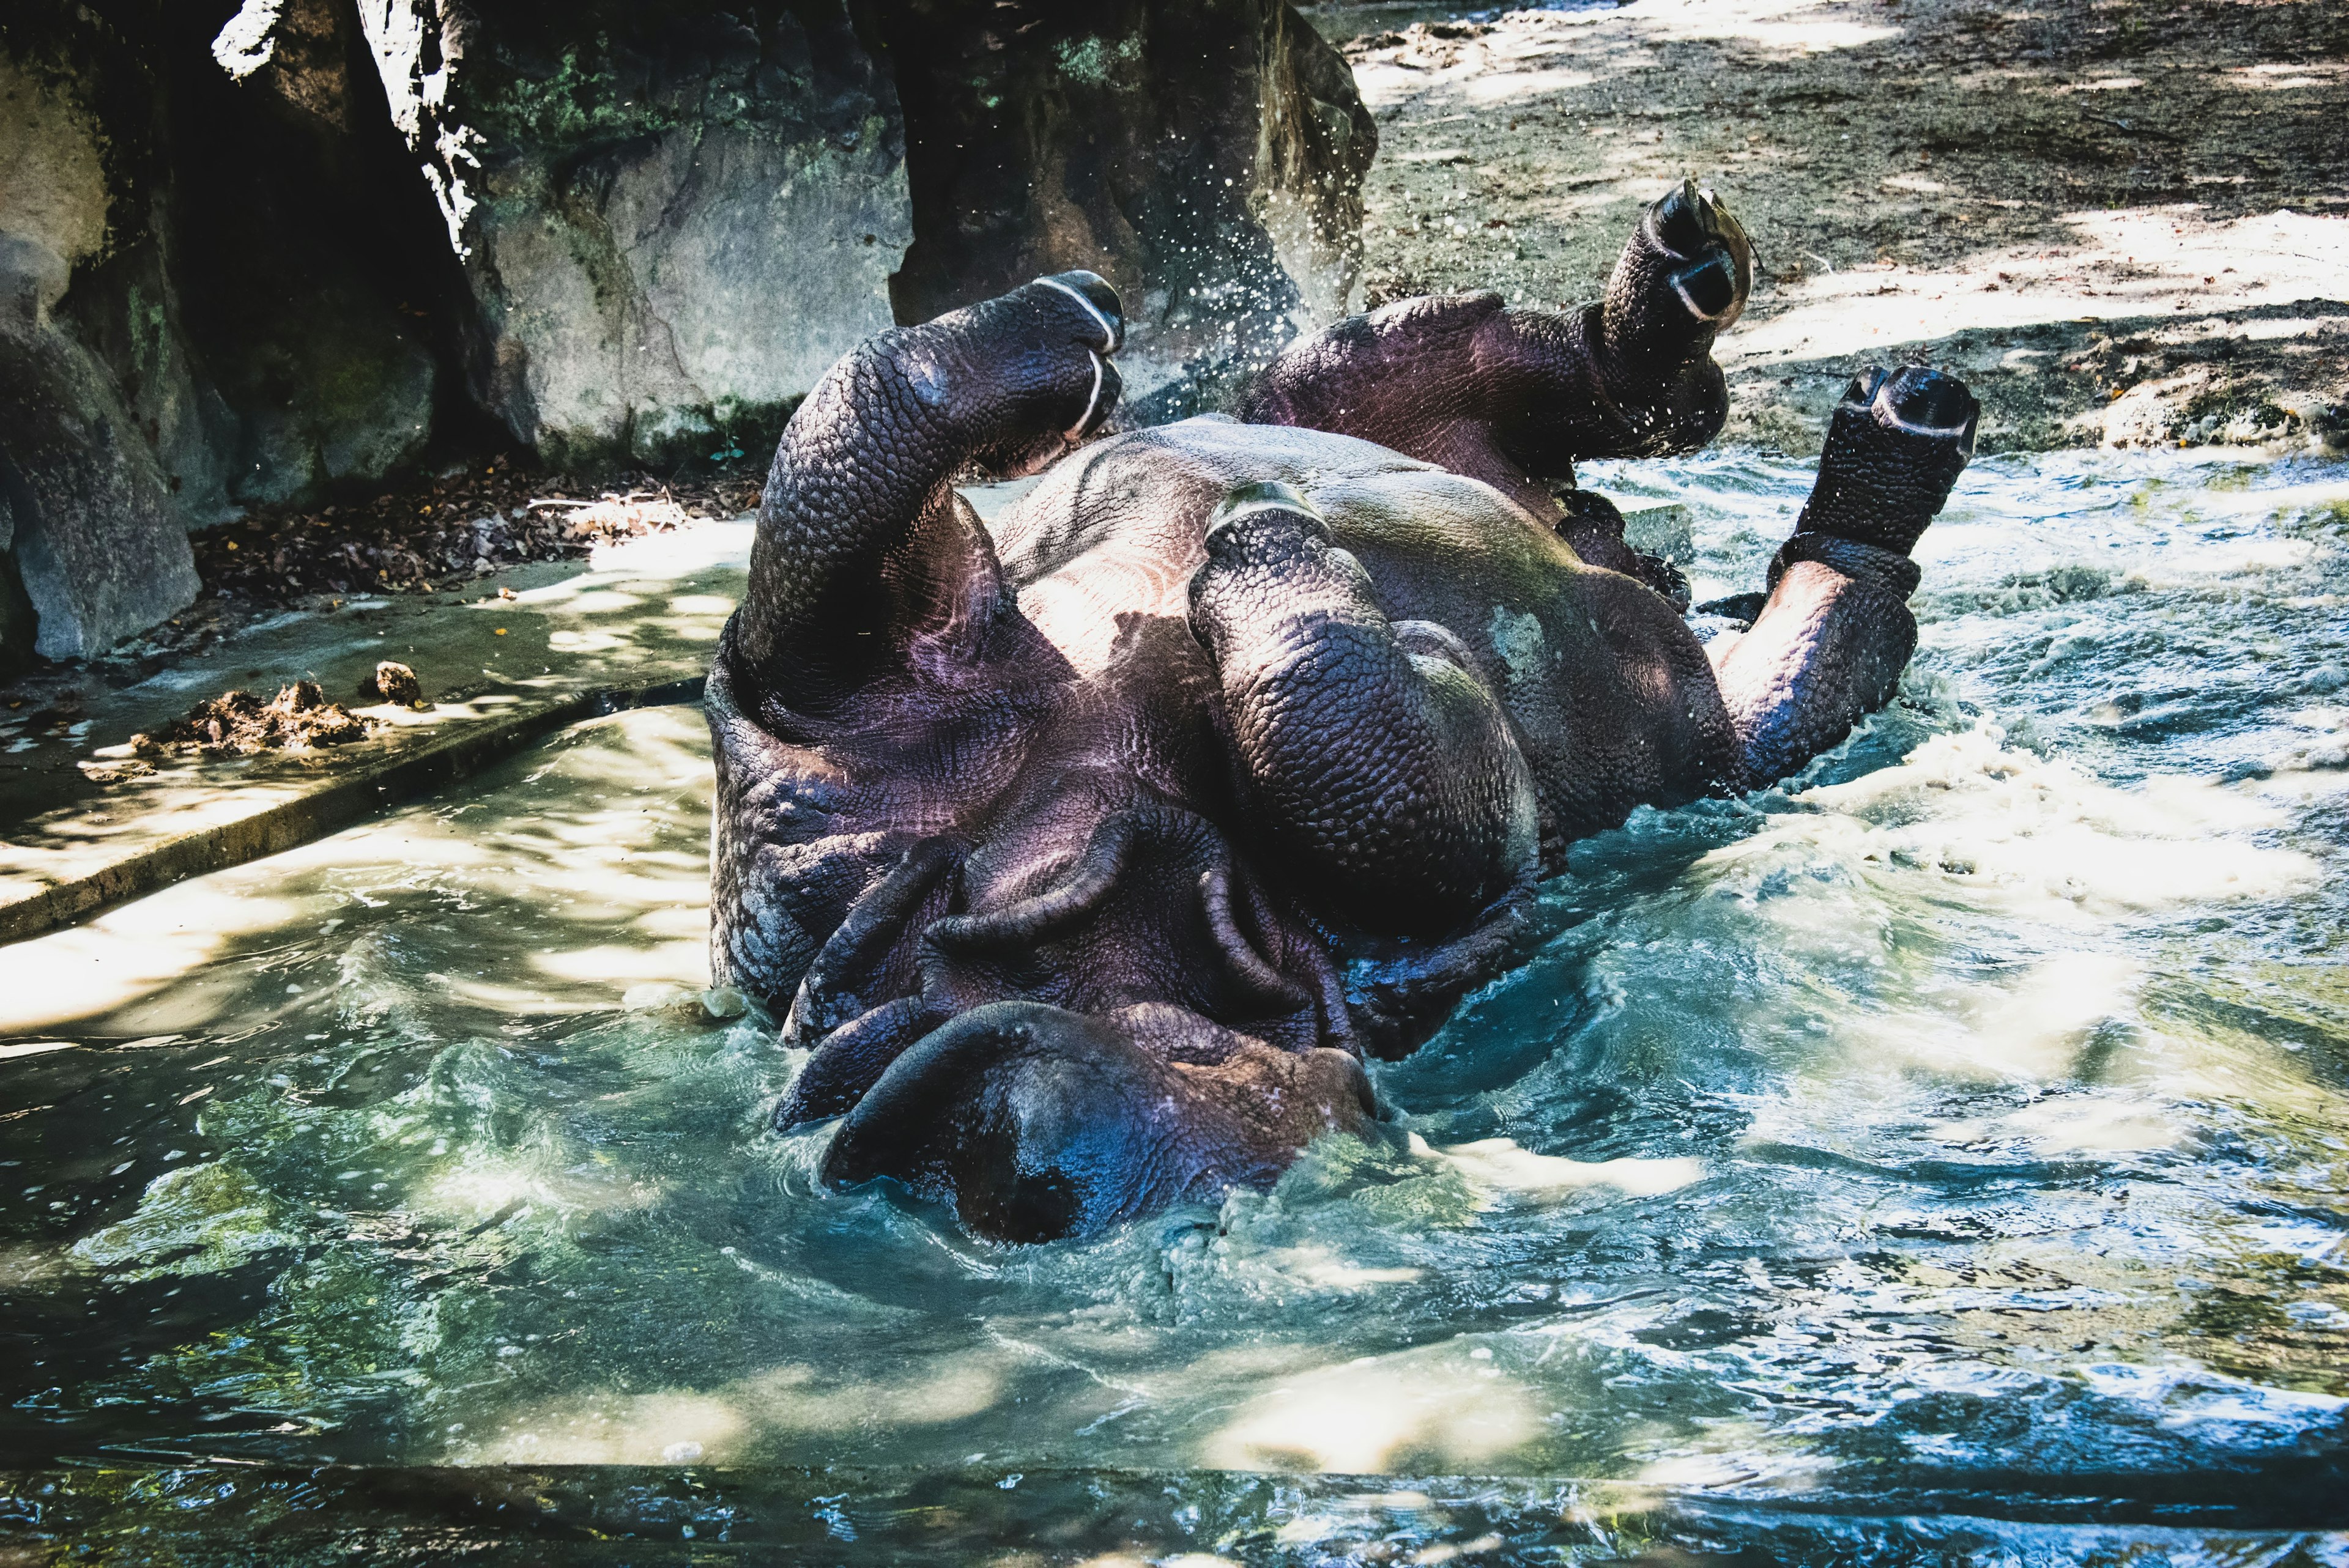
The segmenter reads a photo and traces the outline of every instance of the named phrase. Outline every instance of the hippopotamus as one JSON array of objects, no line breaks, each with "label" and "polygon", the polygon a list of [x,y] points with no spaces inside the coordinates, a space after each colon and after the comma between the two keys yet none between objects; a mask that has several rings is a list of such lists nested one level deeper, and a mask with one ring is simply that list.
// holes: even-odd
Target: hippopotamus
[{"label": "hippopotamus", "polygon": [[[1226,413],[1117,431],[1121,304],[1102,278],[1071,271],[862,344],[829,370],[788,422],[761,497],[745,595],[719,639],[705,695],[715,748],[712,967],[781,1018],[781,1043],[809,1053],[773,1116],[779,1129],[835,1119],[820,1169],[833,1188],[890,1178],[994,1242],[1040,1243],[1274,1180],[1310,1141],[1391,1124],[1362,1064],[1414,1050],[1464,993],[1506,963],[1532,888],[1564,870],[1567,847],[1634,810],[1768,786],[1834,745],[1891,695],[1916,644],[1911,552],[1973,449],[1979,408],[1960,381],[1920,366],[1858,375],[1831,415],[1814,488],[1738,632],[1700,640],[1673,572],[1628,547],[1619,511],[1573,484],[1577,461],[1687,452],[1719,433],[1728,397],[1711,349],[1747,301],[1753,246],[1714,194],[1685,182],[1644,210],[1598,302],[1573,312],[1511,306],[1489,292],[1412,299],[1344,319],[1287,347]],[[958,479],[1043,474],[991,527],[956,488]]]}]

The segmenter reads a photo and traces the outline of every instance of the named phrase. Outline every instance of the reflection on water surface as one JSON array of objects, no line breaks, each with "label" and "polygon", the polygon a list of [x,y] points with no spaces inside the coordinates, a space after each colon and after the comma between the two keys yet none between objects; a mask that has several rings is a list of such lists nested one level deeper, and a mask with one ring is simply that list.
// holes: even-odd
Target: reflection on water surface
[{"label": "reflection on water surface", "polygon": [[[702,1467],[612,1480],[609,1527],[683,1540],[692,1473],[757,1468],[762,1501],[704,1532],[990,1496],[1019,1540],[1079,1495],[1161,1500],[1132,1527],[1152,1553],[1318,1562],[1377,1542],[1543,1559],[1784,1546],[1781,1502],[2111,1520],[2120,1534],[1980,1526],[1979,1550],[2027,1557],[2234,1553],[2156,1525],[2341,1526],[2349,1492],[2349,469],[2061,453],[1979,462],[1920,550],[1924,647],[1895,708],[1790,788],[1656,814],[1578,849],[1533,963],[1485,988],[1413,1060],[1379,1071],[1401,1119],[1387,1145],[1321,1145],[1270,1194],[1237,1193],[1089,1243],[997,1250],[883,1191],[820,1193],[821,1130],[776,1138],[763,1116],[797,1066],[722,994],[703,993],[707,745],[689,710],[638,712],[576,730],[451,798],[0,952],[9,1462],[238,1460]],[[1587,476],[1687,503],[1700,598],[1755,582],[1808,477],[1734,453]],[[1401,1501],[1324,1482],[1257,1483],[1202,1470],[1583,1478]],[[86,1476],[45,1506],[184,1520],[190,1475],[105,1494]],[[1677,1488],[1685,1526],[1621,1527],[1621,1488]],[[2241,1549],[2349,1557],[2319,1536]]]}]

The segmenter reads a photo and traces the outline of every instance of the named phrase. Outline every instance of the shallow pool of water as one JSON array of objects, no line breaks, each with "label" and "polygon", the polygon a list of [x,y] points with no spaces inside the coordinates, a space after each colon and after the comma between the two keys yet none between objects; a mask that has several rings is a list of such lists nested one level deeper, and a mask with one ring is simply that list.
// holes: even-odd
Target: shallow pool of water
[{"label": "shallow pool of water", "polygon": [[[1503,1516],[1556,1528],[1578,1507],[1537,1486],[1437,1530],[1427,1500],[1214,1480],[1206,1471],[1569,1477],[1741,1508],[1910,1509],[2307,1529],[2349,1524],[2349,467],[2173,454],[1984,459],[1921,546],[1923,646],[1896,706],[1788,787],[1659,814],[1583,845],[1545,898],[1539,955],[1476,994],[1419,1056],[1375,1074],[1399,1119],[1388,1142],[1319,1145],[1279,1183],[1078,1243],[995,1249],[889,1191],[825,1194],[812,1179],[826,1130],[772,1136],[765,1115],[799,1064],[704,985],[708,748],[697,711],[649,709],[583,727],[450,797],[0,953],[0,1462],[723,1467],[944,1477],[982,1491],[1066,1471],[1171,1476],[1154,1538],[1256,1560],[1319,1560],[1367,1542],[1542,1555]],[[1799,464],[1722,454],[1595,472],[1586,481],[1692,508],[1699,596],[1752,586],[1808,485]],[[2096,1552],[1991,1532],[1996,1551],[2044,1558]],[[2298,1538],[2294,1551],[2349,1558],[2342,1538]]]}]

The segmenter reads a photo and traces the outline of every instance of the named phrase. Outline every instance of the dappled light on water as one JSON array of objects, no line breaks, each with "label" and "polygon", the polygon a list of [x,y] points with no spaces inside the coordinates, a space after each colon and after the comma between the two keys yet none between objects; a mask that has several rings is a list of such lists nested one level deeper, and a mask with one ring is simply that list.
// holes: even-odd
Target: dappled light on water
[{"label": "dappled light on water", "polygon": [[[2349,807],[2349,475],[2336,468],[2062,455],[1979,462],[1924,546],[1923,649],[1897,705],[1788,787],[1632,818],[1543,891],[1538,946],[1410,1060],[1375,1070],[1396,1119],[1380,1140],[1319,1143],[1279,1183],[1073,1243],[998,1249],[894,1191],[821,1191],[822,1127],[776,1137],[765,1117],[800,1064],[705,971],[708,744],[692,710],[644,710],[580,728],[444,799],[0,953],[12,1053],[0,1291],[39,1347],[9,1373],[8,1449],[25,1461],[97,1454],[460,1464],[862,1465],[1018,1478],[1056,1466],[1574,1476],[1758,1499],[1959,1494],[1978,1513],[2048,1488],[2151,1500],[2199,1475],[2289,1514],[2310,1463],[2336,1464],[2349,1436],[2344,807]],[[1798,465],[1726,453],[1588,476],[1692,510],[1699,599],[1754,583],[1806,488]],[[1297,1542],[1395,1503],[1377,1490],[1283,1514]]]}]

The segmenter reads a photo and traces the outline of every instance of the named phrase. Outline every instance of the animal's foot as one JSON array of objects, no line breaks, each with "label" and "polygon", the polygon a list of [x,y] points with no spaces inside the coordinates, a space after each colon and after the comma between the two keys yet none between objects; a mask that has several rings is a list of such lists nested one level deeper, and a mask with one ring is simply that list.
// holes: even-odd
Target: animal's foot
[{"label": "animal's foot", "polygon": [[1752,287],[1753,251],[1745,232],[1713,193],[1687,180],[1647,209],[1610,276],[1603,308],[1608,343],[1618,357],[1635,364],[1653,358],[1667,365],[1707,353],[1715,335],[1733,323],[1743,310]]},{"label": "animal's foot", "polygon": [[1963,382],[1939,371],[1913,365],[1890,373],[1870,366],[1853,380],[1832,415],[1813,492],[1797,524],[1797,533],[1822,533],[1906,554],[1940,510],[1974,449],[1981,409]]},{"label": "animal's foot", "polygon": [[1115,407],[1123,385],[1111,359],[1122,344],[1123,325],[1119,297],[1105,281],[1091,272],[1074,271],[1049,276],[906,334],[900,351],[916,397],[942,402],[948,418],[968,433],[973,459],[996,471],[1014,472],[1033,468],[1102,428]]}]

